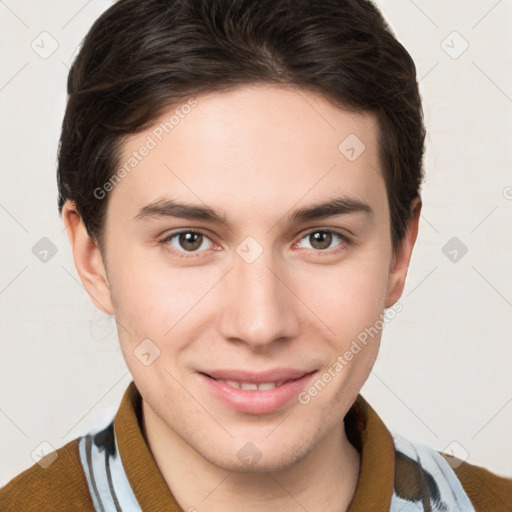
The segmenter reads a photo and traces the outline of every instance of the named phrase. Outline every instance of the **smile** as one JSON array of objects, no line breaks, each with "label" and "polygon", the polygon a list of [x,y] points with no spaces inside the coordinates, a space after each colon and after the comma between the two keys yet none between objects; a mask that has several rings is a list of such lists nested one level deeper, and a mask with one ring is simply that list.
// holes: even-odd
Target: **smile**
[{"label": "smile", "polygon": [[299,393],[305,389],[315,372],[311,372],[294,379],[271,382],[246,382],[227,379],[215,378],[203,373],[198,374],[209,395],[224,405],[237,412],[252,414],[266,414],[277,411],[298,397]]}]

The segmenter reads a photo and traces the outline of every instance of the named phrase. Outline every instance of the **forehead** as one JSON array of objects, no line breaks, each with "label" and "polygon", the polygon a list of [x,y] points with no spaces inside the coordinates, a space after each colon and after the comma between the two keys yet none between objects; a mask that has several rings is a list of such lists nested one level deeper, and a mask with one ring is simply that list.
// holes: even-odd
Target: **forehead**
[{"label": "forehead", "polygon": [[340,109],[321,96],[307,91],[280,86],[252,85],[227,91],[203,94],[170,108],[148,129],[129,138],[125,143],[118,168],[125,168],[124,177],[112,190],[109,209],[119,207],[131,220],[145,204],[167,198],[204,204],[225,212],[232,206],[239,212],[272,216],[281,215],[283,210],[319,201],[327,196],[349,195],[374,204],[376,210],[384,208],[385,188],[379,161],[377,144],[378,130],[376,118],[372,113],[357,113]]}]

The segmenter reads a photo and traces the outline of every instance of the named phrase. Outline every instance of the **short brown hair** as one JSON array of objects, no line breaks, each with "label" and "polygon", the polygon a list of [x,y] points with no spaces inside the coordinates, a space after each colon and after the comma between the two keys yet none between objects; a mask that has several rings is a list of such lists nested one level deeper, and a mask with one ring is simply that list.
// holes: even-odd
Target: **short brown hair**
[{"label": "short brown hair", "polygon": [[368,0],[119,0],[98,18],[86,36],[68,75],[68,99],[59,146],[58,163],[59,213],[67,199],[73,200],[89,234],[102,247],[107,200],[96,197],[95,191],[115,174],[124,137],[145,130],[168,109],[191,96],[256,83],[287,84],[318,93],[342,108],[376,113],[378,121],[380,158],[389,202],[392,246],[395,251],[402,240],[412,213],[410,207],[423,181],[423,159],[425,131],[414,62],[409,54],[397,40],[378,9]]}]

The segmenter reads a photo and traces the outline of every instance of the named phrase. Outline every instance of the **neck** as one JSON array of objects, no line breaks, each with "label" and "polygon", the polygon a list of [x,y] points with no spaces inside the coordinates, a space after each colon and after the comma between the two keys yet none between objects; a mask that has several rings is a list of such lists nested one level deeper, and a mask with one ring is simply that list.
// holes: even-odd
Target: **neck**
[{"label": "neck", "polygon": [[184,511],[206,509],[210,512],[239,512],[241,502],[245,512],[261,512],[269,510],[279,510],[283,512],[302,510],[321,510],[325,512],[343,512],[347,510],[356,488],[360,469],[360,455],[347,438],[343,423],[328,433],[297,462],[290,466],[276,471],[228,471],[209,462],[166,425],[151,409],[143,400],[143,425],[144,435],[158,467],[176,500]]}]

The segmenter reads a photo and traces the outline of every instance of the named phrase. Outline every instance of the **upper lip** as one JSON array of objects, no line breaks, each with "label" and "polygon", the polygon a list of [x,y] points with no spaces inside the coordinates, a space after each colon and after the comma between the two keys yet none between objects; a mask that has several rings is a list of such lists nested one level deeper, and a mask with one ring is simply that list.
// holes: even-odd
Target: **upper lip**
[{"label": "upper lip", "polygon": [[256,384],[278,382],[293,380],[300,378],[312,372],[311,370],[304,370],[289,368],[278,368],[259,372],[253,372],[240,369],[228,369],[210,370],[206,372],[201,372],[215,379],[231,380],[236,382],[245,383],[252,383]]}]

